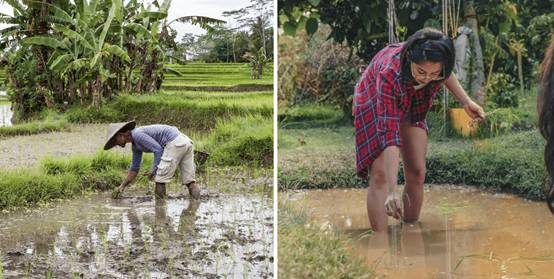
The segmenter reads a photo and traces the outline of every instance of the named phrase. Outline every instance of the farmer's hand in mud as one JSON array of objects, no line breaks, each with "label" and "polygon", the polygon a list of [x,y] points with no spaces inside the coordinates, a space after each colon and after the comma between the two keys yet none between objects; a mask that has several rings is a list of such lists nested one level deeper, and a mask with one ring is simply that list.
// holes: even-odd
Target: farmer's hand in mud
[{"label": "farmer's hand in mud", "polygon": [[386,212],[387,210],[387,215],[391,216],[396,219],[400,219],[402,216],[402,205],[400,200],[398,196],[395,191],[389,193],[385,202]]},{"label": "farmer's hand in mud", "polygon": [[154,178],[155,174],[150,171],[146,171],[143,175],[149,179],[150,180],[152,180]]},{"label": "farmer's hand in mud", "polygon": [[125,183],[122,183],[121,185],[112,191],[112,198],[117,199],[119,198],[125,189],[126,187]]},{"label": "farmer's hand in mud", "polygon": [[485,118],[485,113],[482,107],[478,105],[478,104],[471,100],[467,103],[463,107],[465,111],[473,120],[474,121],[478,121],[476,122],[483,121]]}]

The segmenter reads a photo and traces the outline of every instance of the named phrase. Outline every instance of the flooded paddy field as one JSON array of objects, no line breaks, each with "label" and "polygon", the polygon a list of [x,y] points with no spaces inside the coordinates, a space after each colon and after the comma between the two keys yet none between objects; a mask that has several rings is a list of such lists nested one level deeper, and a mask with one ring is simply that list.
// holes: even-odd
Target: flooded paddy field
[{"label": "flooded paddy field", "polygon": [[306,212],[312,221],[311,225],[328,232],[339,231],[350,238],[348,250],[363,261],[368,267],[376,272],[378,278],[551,278],[554,271],[554,239],[550,236],[554,229],[554,221],[544,203],[531,201],[511,195],[486,193],[471,187],[433,185],[427,187],[420,222],[413,224],[406,224],[389,218],[389,233],[377,234],[371,233],[366,210],[366,189],[351,189],[317,190],[288,192],[282,194],[287,203]]},{"label": "flooded paddy field", "polygon": [[95,194],[58,204],[37,209],[27,209],[0,215],[0,262],[3,267],[2,271],[4,278],[269,278],[273,277],[273,215],[272,198],[262,193],[237,194],[233,193],[220,193],[210,190],[209,194],[200,200],[192,200],[186,195],[175,195],[164,201],[154,200],[151,196],[133,192],[118,200],[111,199],[109,193]]}]

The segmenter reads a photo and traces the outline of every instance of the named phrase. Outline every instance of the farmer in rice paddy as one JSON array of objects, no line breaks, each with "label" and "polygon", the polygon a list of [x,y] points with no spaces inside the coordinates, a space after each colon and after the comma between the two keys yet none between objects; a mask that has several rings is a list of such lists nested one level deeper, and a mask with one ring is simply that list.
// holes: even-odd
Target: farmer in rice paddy
[{"label": "farmer in rice paddy", "polygon": [[554,140],[553,136],[554,122],[554,37],[553,35],[550,44],[545,53],[545,57],[541,64],[539,78],[540,79],[539,94],[537,102],[537,108],[539,116],[539,126],[541,133],[546,140],[544,159],[547,171],[549,174],[551,181],[547,198],[548,207],[554,215],[554,189],[553,185],[554,179]]},{"label": "farmer in rice paddy", "polygon": [[[455,59],[455,52],[452,40],[438,30],[426,28],[415,33],[402,43],[390,44],[375,55],[356,85],[353,103],[353,114],[355,118],[357,175],[369,180],[367,199],[367,210],[372,229],[378,232],[386,230],[388,220],[387,215],[408,222],[414,222],[418,220],[423,199],[423,186],[425,178],[425,161],[428,139],[428,130],[425,119],[432,105],[433,99],[444,83],[471,118],[475,120],[483,120],[485,116],[484,109],[470,99],[452,72]],[[400,155],[403,162],[405,181],[405,187],[401,202],[397,192],[397,179]]]},{"label": "farmer in rice paddy", "polygon": [[108,150],[117,145],[124,148],[127,143],[132,143],[132,149],[133,155],[131,165],[126,178],[121,184],[117,190],[120,194],[130,184],[134,181],[141,166],[142,156],[143,152],[150,152],[154,153],[154,160],[150,170],[145,172],[143,175],[156,182],[156,186],[155,193],[156,197],[165,198],[166,194],[165,189],[165,184],[169,183],[178,168],[180,171],[180,177],[182,185],[186,185],[191,196],[195,199],[200,198],[200,190],[195,181],[195,168],[193,147],[193,143],[190,138],[183,134],[175,126],[161,125],[152,125],[135,128],[136,124],[134,121],[119,123],[111,123],[108,128],[107,140],[103,150]]}]

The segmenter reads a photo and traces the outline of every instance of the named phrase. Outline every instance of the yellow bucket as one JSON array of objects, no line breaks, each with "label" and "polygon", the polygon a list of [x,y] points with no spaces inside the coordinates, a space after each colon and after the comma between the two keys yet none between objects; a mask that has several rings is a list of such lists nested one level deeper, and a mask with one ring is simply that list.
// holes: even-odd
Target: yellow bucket
[{"label": "yellow bucket", "polygon": [[454,108],[449,110],[449,114],[451,121],[452,127],[462,135],[467,137],[475,135],[477,131],[477,125],[472,125],[472,121],[471,117],[467,114],[463,108]]}]

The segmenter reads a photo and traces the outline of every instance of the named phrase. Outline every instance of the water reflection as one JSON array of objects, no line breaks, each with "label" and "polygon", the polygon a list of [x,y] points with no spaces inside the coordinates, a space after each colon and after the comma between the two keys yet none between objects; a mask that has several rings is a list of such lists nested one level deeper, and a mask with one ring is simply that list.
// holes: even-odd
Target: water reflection
[{"label": "water reflection", "polygon": [[420,222],[415,224],[400,223],[391,219],[388,232],[380,234],[371,234],[365,206],[365,189],[347,190],[308,191],[292,197],[292,203],[305,209],[314,221],[318,222],[322,229],[339,228],[353,238],[351,251],[362,259],[382,277],[393,278],[519,278],[531,275],[541,278],[549,278],[554,272],[554,239],[548,236],[554,229],[554,219],[542,203],[530,202],[520,198],[507,195],[494,195],[458,187],[435,187],[425,192],[425,201]]},{"label": "water reflection", "polygon": [[[127,276],[144,278],[195,277],[265,277],[272,273],[272,264],[269,259],[272,253],[272,226],[270,202],[258,196],[236,196],[231,198],[216,198],[205,201],[191,201],[187,199],[154,200],[123,200],[117,201],[101,198],[88,201],[74,201],[62,206],[43,209],[31,214],[23,212],[0,216],[0,250],[3,255],[4,277],[18,277],[43,278],[46,271],[51,271],[54,278],[93,276],[127,278]],[[240,234],[241,228],[247,228],[249,235]],[[262,258],[268,261],[252,261],[251,258]]]}]

